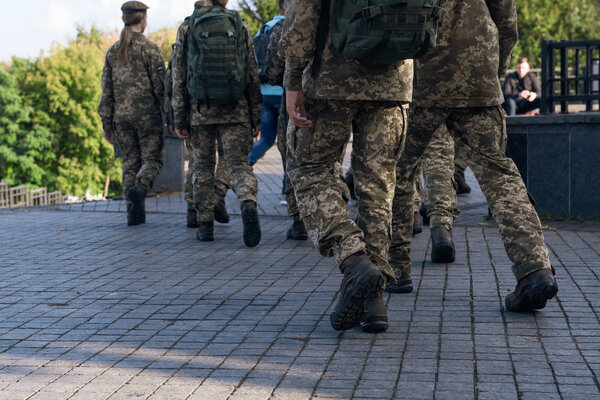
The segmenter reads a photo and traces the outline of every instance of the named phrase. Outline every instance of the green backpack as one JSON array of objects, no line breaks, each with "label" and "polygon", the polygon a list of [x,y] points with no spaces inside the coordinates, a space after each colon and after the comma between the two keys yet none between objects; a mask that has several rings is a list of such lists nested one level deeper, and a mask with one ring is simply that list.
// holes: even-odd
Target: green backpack
[{"label": "green backpack", "polygon": [[441,0],[331,0],[329,23],[330,33],[333,45],[338,52],[347,58],[354,59],[367,64],[392,64],[401,60],[418,58],[436,45],[438,20],[443,10],[440,5]]},{"label": "green backpack", "polygon": [[188,38],[187,61],[188,68],[187,81],[188,93],[205,104],[230,104],[235,103],[240,99],[246,88],[247,50],[247,39],[241,16],[235,11],[217,7],[197,9],[191,17]]}]

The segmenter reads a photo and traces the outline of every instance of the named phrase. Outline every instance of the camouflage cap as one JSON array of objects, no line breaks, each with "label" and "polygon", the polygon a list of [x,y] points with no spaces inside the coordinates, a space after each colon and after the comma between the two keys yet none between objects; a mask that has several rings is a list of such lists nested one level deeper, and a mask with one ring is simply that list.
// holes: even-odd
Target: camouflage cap
[{"label": "camouflage cap", "polygon": [[146,12],[146,10],[150,8],[149,7],[143,3],[139,1],[127,1],[122,5],[121,9],[124,15],[125,14],[131,14],[139,12]]},{"label": "camouflage cap", "polygon": [[204,5],[204,1],[196,1],[194,4],[194,9],[198,9],[203,7]]}]

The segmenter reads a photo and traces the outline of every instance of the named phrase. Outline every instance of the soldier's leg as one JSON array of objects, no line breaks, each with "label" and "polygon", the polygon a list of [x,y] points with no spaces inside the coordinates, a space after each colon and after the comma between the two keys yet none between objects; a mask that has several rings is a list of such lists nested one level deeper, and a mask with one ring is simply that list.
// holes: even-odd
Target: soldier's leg
[{"label": "soldier's leg", "polygon": [[395,282],[395,276],[388,259],[392,205],[396,179],[396,167],[404,144],[407,122],[407,106],[392,106],[376,102],[365,102],[355,117],[352,165],[355,182],[355,190],[358,202],[357,224],[364,233],[367,253],[376,266],[381,270],[389,282]]},{"label": "soldier's leg", "polygon": [[127,208],[127,221],[128,225],[137,225],[141,223],[140,218],[141,211],[138,203],[135,212],[132,212],[133,206],[133,202],[130,195],[131,191],[136,185],[137,176],[142,164],[140,146],[138,140],[138,136],[136,132],[136,127],[126,123],[116,125],[116,139],[121,149],[123,164],[122,181],[123,193],[126,200]]},{"label": "soldier's leg", "polygon": [[456,192],[453,179],[454,169],[454,142],[444,123],[435,132],[423,157],[423,173],[425,178],[426,206],[430,221],[432,245],[431,257],[433,262],[447,263],[454,262],[455,252],[452,236],[452,228],[454,220],[460,215],[457,205]]},{"label": "soldier's leg", "polygon": [[231,177],[233,183],[233,187],[240,203],[244,228],[244,241],[247,247],[253,247],[259,244],[261,237],[261,233],[257,209],[257,194],[258,188],[257,181],[249,162],[248,157],[248,148],[249,144],[252,140],[251,135],[251,130],[249,124],[239,123],[232,123],[230,124],[220,124],[218,127],[219,138],[221,142],[223,150],[223,158],[225,165],[227,171]]},{"label": "soldier's leg", "polygon": [[186,175],[184,199],[187,204],[187,227],[191,228],[195,228],[199,227],[196,211],[194,207],[193,194],[193,185],[195,165],[195,160],[191,143],[189,139],[185,140],[185,144],[188,154],[189,161],[188,164],[188,170]]},{"label": "soldier's leg", "polygon": [[278,122],[277,141],[277,147],[281,155],[284,175],[283,193],[286,199],[288,215],[293,218],[293,223],[285,234],[288,240],[307,240],[308,236],[304,223],[300,217],[293,187],[291,182],[287,173],[287,159],[293,157],[289,152],[287,146],[287,135],[286,135],[288,120],[289,118],[286,110],[285,95],[282,96],[281,111]]},{"label": "soldier's leg", "polygon": [[138,132],[142,163],[141,167],[136,178],[136,183],[142,185],[146,192],[150,191],[156,178],[160,172],[163,164],[164,152],[164,142],[162,121],[158,120],[145,121],[141,123]]},{"label": "soldier's leg", "polygon": [[214,195],[215,197],[214,201],[215,221],[222,223],[229,223],[230,219],[225,202],[225,198],[228,191],[232,186],[231,178],[225,166],[222,144],[221,140],[217,140],[218,158],[215,174],[215,191]]},{"label": "soldier's leg", "polygon": [[396,276],[399,281],[397,285],[387,285],[386,290],[393,292],[407,292],[412,291],[412,284],[410,276],[411,271],[410,248],[412,240],[414,183],[417,172],[418,162],[428,145],[434,133],[444,121],[448,114],[440,110],[431,110],[418,107],[409,114],[409,124],[405,147],[396,169],[396,188],[393,203],[392,226],[392,238],[390,244],[389,260]]},{"label": "soldier's leg", "polygon": [[467,183],[465,177],[465,171],[467,167],[467,163],[465,159],[465,155],[463,155],[459,146],[455,146],[454,172],[454,177],[457,187],[457,194],[466,194],[471,192],[471,187]]},{"label": "soldier's leg", "polygon": [[214,218],[214,175],[216,159],[215,155],[216,149],[216,136],[217,132],[216,125],[202,125],[193,127],[190,136],[190,141],[195,161],[194,180],[193,190],[194,192],[194,206],[196,210],[198,221],[202,224],[212,225]]},{"label": "soldier's leg", "polygon": [[[344,194],[346,185],[340,177],[339,159],[345,144],[349,140],[351,121],[365,102],[329,100],[318,100],[307,98],[305,104],[313,125],[312,129],[304,129],[290,125],[288,129],[288,147],[293,156],[287,159],[288,173],[295,189],[301,216],[317,249],[324,255],[335,257],[343,276],[338,301],[330,318],[331,326],[337,330],[349,329],[361,323],[364,330],[373,331],[387,329],[387,317],[381,294],[385,280],[384,276],[366,253],[366,246],[363,232],[350,217]],[[375,135],[379,132],[365,132]],[[371,303],[378,306],[371,308]],[[373,314],[373,310],[381,311]]]},{"label": "soldier's leg", "polygon": [[477,178],[498,226],[509,258],[513,263],[512,270],[519,283],[516,291],[507,297],[507,308],[516,311],[530,310],[544,307],[547,299],[554,297],[558,288],[552,276],[552,269],[542,230],[540,221],[520,175],[513,161],[505,155],[506,139],[506,128],[502,107],[493,107],[455,110],[447,122],[455,138],[468,152],[468,163]]}]

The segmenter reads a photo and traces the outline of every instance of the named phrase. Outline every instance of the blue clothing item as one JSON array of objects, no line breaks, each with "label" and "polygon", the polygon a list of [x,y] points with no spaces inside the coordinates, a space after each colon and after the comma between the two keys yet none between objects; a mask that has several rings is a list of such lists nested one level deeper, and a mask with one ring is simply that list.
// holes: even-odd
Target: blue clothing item
[{"label": "blue clothing item", "polygon": [[[264,96],[283,96],[284,91],[283,87],[279,86],[275,86],[268,84],[261,84],[261,94]],[[266,23],[266,31],[273,29],[277,22],[284,19],[284,16],[277,15],[270,21]],[[260,32],[256,35],[260,34]]]},{"label": "blue clothing item", "polygon": [[253,165],[272,147],[276,140],[278,120],[281,103],[281,96],[273,96],[267,95],[263,97],[263,102],[261,112],[261,138],[254,144],[252,149],[248,156],[251,165]]}]

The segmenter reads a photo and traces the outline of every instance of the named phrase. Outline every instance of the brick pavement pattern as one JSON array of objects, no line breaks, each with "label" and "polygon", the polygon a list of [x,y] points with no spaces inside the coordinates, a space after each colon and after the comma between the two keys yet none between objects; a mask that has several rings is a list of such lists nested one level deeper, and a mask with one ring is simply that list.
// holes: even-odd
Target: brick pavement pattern
[{"label": "brick pavement pattern", "polygon": [[[253,250],[243,246],[240,215],[234,215],[229,225],[216,225],[214,243],[197,242],[194,229],[185,229],[183,215],[186,206],[149,214],[146,226],[126,227],[122,212],[86,212],[73,205],[70,211],[28,210],[0,211],[0,399],[112,399],[208,399],[213,400],[362,399],[600,399],[600,223],[554,223],[545,233],[561,292],[542,312],[517,314],[503,310],[503,298],[516,284],[495,224],[483,220],[486,206],[476,202],[477,193],[461,201],[464,214],[454,232],[458,262],[447,265],[430,263],[428,229],[413,242],[413,294],[385,295],[391,329],[375,336],[356,329],[340,333],[331,330],[328,317],[333,308],[340,278],[332,260],[320,257],[309,242],[285,241],[289,220],[275,213],[262,217],[263,241]],[[281,175],[258,173],[263,195],[285,212],[280,191]],[[277,168],[273,153],[261,167],[268,172]]]}]

